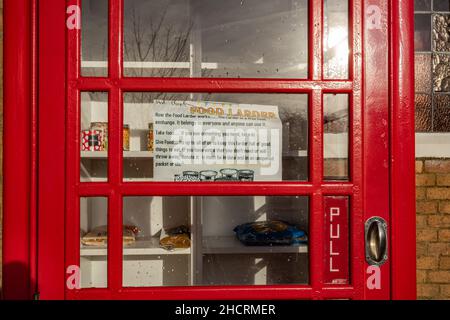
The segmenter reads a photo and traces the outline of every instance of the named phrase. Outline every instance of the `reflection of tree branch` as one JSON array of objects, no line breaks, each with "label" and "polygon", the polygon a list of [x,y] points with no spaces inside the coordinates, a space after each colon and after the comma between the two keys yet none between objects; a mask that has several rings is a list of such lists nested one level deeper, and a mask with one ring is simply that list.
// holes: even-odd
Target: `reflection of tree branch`
[{"label": "reflection of tree branch", "polygon": [[[189,44],[193,27],[193,22],[188,22],[184,24],[178,23],[175,25],[167,22],[167,15],[168,7],[165,8],[158,17],[152,16],[144,20],[134,6],[130,14],[131,24],[124,37],[124,55],[125,61],[142,62],[188,62],[190,57]],[[189,76],[188,70],[179,68],[156,68],[152,69],[138,68],[128,68],[126,71],[128,76],[137,77],[181,77]],[[165,93],[143,93],[140,95],[134,95],[133,102],[149,102],[158,99],[167,98],[174,95]]]}]

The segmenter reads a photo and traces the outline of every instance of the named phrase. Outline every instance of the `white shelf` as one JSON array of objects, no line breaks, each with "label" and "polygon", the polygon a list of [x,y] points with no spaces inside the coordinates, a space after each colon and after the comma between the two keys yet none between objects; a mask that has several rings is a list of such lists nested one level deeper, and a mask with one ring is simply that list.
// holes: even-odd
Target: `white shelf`
[{"label": "white shelf", "polygon": [[[125,158],[153,158],[153,152],[149,151],[124,151],[123,156]],[[107,151],[82,151],[81,154],[81,158],[92,159],[106,159],[108,154]]]},{"label": "white shelf", "polygon": [[297,246],[246,246],[241,243],[236,237],[230,236],[222,236],[218,237],[207,237],[203,238],[203,248],[202,250],[204,254],[250,254],[273,253],[308,253],[308,248],[306,244],[304,244]]},{"label": "white shelf", "polygon": [[[137,255],[162,255],[185,254],[190,254],[191,252],[190,248],[184,249],[178,249],[171,251],[166,250],[160,247],[159,242],[159,238],[153,237],[152,238],[143,240],[138,240],[134,243],[126,246],[123,249],[123,254],[128,256]],[[99,247],[93,246],[86,246],[82,245],[80,249],[80,256],[107,256],[107,247],[103,246]]]},{"label": "white shelf", "polygon": [[[105,177],[85,177],[81,179],[81,182],[108,182],[108,179]],[[155,180],[152,178],[124,178],[123,181],[126,182],[151,182]]]},{"label": "white shelf", "polygon": [[283,157],[288,158],[297,158],[308,157],[308,151],[306,150],[294,150],[296,151],[291,151],[285,152],[283,153]]}]

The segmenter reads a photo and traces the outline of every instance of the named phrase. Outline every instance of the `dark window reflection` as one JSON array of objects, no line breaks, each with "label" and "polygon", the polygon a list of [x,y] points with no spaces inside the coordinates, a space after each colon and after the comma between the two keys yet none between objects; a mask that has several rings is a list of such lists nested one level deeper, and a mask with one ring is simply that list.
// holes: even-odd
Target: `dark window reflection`
[{"label": "dark window reflection", "polygon": [[450,0],[434,0],[433,5],[434,12],[435,11],[445,11],[449,12],[450,10]]},{"label": "dark window reflection", "polygon": [[415,51],[430,51],[431,49],[431,14],[415,14]]},{"label": "dark window reflection", "polygon": [[431,9],[431,0],[415,0],[414,2],[415,6],[415,10],[418,11],[430,11]]}]

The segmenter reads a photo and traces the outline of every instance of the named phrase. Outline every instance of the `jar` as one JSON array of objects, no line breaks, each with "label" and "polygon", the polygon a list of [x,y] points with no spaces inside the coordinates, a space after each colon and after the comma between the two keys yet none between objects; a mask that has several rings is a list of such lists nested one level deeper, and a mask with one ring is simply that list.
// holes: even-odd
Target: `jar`
[{"label": "jar", "polygon": [[234,169],[226,168],[228,169],[221,169],[220,172],[222,175],[222,179],[226,181],[237,181],[238,179],[238,170]]},{"label": "jar", "polygon": [[130,130],[129,125],[124,125],[123,128],[123,151],[130,151]]},{"label": "jar", "polygon": [[153,127],[153,123],[149,123],[148,126],[148,134],[147,139],[148,137],[147,146],[147,151],[153,151],[154,149],[154,136]]},{"label": "jar", "polygon": [[100,151],[107,151],[108,149],[108,123],[106,122],[92,122],[90,126],[91,130],[96,130],[100,131],[100,140],[101,142],[100,147]]},{"label": "jar", "polygon": [[250,182],[254,180],[254,171],[252,170],[239,170],[238,174],[240,182],[241,181]]},{"label": "jar", "polygon": [[199,176],[199,172],[195,171],[183,171],[183,180],[186,181],[200,181]]},{"label": "jar", "polygon": [[211,182],[214,181],[218,173],[216,171],[212,170],[205,170],[200,172],[200,180],[204,182],[209,181]]},{"label": "jar", "polygon": [[99,130],[83,130],[81,133],[81,151],[101,151],[102,145],[102,140],[101,131]]}]

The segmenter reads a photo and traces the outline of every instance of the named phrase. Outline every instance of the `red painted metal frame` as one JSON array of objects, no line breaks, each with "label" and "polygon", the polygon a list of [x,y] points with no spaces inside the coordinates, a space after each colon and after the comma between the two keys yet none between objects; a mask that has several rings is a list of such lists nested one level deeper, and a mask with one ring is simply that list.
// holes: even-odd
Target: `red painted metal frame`
[{"label": "red painted metal frame", "polygon": [[[108,257],[108,289],[94,289],[66,290],[66,298],[112,298],[171,299],[282,298],[286,299],[363,298],[364,273],[362,269],[364,253],[362,230],[362,139],[351,139],[350,160],[352,168],[351,181],[347,183],[323,182],[323,93],[347,93],[351,95],[350,117],[352,121],[350,136],[362,134],[362,99],[360,91],[353,89],[362,87],[361,56],[361,34],[362,6],[359,0],[350,1],[351,14],[350,25],[355,35],[350,37],[354,58],[350,62],[350,80],[323,80],[322,67],[323,60],[322,47],[323,19],[322,0],[310,0],[310,80],[256,79],[190,79],[128,78],[122,77],[123,67],[122,48],[123,4],[122,0],[109,0],[109,51],[108,78],[84,78],[80,76],[80,30],[68,30],[67,35],[67,50],[68,58],[67,71],[68,83],[67,94],[68,98],[67,131],[66,193],[67,205],[66,218],[66,265],[79,265],[79,198],[87,196],[103,196],[109,198],[108,223],[109,234]],[[310,286],[251,286],[176,288],[122,288],[122,243],[121,238],[122,198],[127,195],[307,195],[311,198],[310,221]],[[310,97],[309,113],[310,117],[310,182],[303,183],[285,182],[271,183],[217,184],[185,183],[181,184],[157,182],[145,183],[122,183],[122,158],[121,133],[123,108],[122,103],[122,93],[127,91],[215,92],[296,93],[307,93]],[[109,120],[108,183],[79,183],[79,129],[80,95],[81,91],[104,91],[109,93]],[[323,199],[323,195],[347,195],[352,197],[352,234],[352,286],[330,286],[323,283]],[[68,4],[80,5],[80,0],[71,0]]]},{"label": "red painted metal frame", "polygon": [[29,299],[34,286],[32,282],[33,256],[33,243],[36,239],[31,239],[30,226],[32,217],[30,214],[32,206],[29,194],[34,191],[32,184],[34,180],[31,173],[32,163],[32,151],[31,147],[33,139],[32,132],[33,117],[32,64],[32,9],[29,1],[21,0],[4,0],[4,7],[5,14],[4,19],[5,26],[4,31],[5,38],[4,55],[4,93],[3,176],[3,206],[4,210],[3,221],[3,296],[7,299]]},{"label": "red painted metal frame", "polygon": [[[66,97],[65,90],[66,86],[65,67],[65,28],[56,26],[65,26],[65,14],[66,6],[64,1],[38,1],[39,23],[39,47],[38,55],[39,71],[37,80],[39,84],[39,94],[38,98],[39,108],[38,116],[39,120],[38,187],[39,196],[38,207],[38,290],[41,299],[62,299],[64,295],[65,278],[64,265],[64,242],[54,239],[64,239],[65,211],[66,206],[64,193],[65,187],[65,176],[66,142],[64,135],[66,128],[65,120],[66,112]],[[55,140],[55,136],[59,137],[56,143],[48,143]],[[50,24],[46,18],[52,19]]]},{"label": "red painted metal frame", "polygon": [[390,165],[391,181],[391,245],[392,260],[391,265],[392,274],[391,289],[393,299],[416,299],[416,245],[415,194],[415,178],[414,109],[414,5],[413,1],[393,1],[391,10],[393,15],[391,23],[392,28],[391,65],[392,88],[391,95],[392,99],[391,112],[391,161]]},{"label": "red painted metal frame", "polygon": [[[364,0],[350,0],[351,50],[350,77],[348,81],[323,80],[322,65],[322,0],[310,0],[310,78],[306,80],[216,79],[167,79],[123,78],[122,45],[123,5],[121,0],[110,0],[109,74],[107,78],[80,78],[79,43],[79,30],[65,30],[66,6],[81,2],[76,0],[65,1],[51,0],[39,2],[39,75],[33,82],[32,37],[31,8],[26,0],[5,0],[5,37],[8,41],[5,47],[5,149],[4,167],[5,177],[4,264],[17,262],[33,271],[32,235],[33,197],[33,170],[38,162],[38,288],[43,299],[105,299],[110,298],[133,299],[296,299],[304,298],[321,299],[341,298],[360,299],[378,297],[365,289],[365,274],[363,222],[367,215],[369,194],[376,193],[383,197],[383,207],[389,192],[376,179],[378,173],[368,172],[368,165],[386,157],[385,149],[380,155],[370,146],[381,141],[367,137],[367,122],[376,121],[377,115],[370,112],[364,102],[370,91],[362,91],[373,85],[363,78],[365,53],[363,46],[363,14],[366,4]],[[310,286],[180,287],[174,288],[122,288],[122,249],[121,232],[123,195],[307,195],[311,197],[310,220]],[[122,92],[127,91],[144,91],[213,92],[309,93],[310,136],[310,181],[303,183],[283,182],[230,185],[218,184],[122,183]],[[391,178],[392,237],[391,264],[392,281],[382,288],[382,298],[415,298],[414,239],[414,217],[413,145],[411,45],[412,3],[398,1],[390,7],[392,32],[390,41],[392,73],[391,102]],[[65,285],[65,266],[79,263],[79,199],[83,196],[106,196],[109,200],[108,289],[66,290]],[[110,144],[107,183],[79,183],[79,104],[81,91],[105,91],[109,93]],[[351,286],[324,286],[321,271],[323,267],[323,195],[348,195],[351,199]],[[347,183],[323,182],[323,94],[330,92],[349,93],[351,98],[350,115],[351,120],[350,147],[351,180]],[[32,276],[16,277],[4,269],[4,288],[6,297],[30,298]],[[35,143],[32,83],[39,84],[38,140],[39,151],[37,160],[33,158]],[[401,180],[406,178],[410,185],[401,185],[404,198],[398,198]],[[383,127],[374,130],[384,131]]]},{"label": "red painted metal frame", "polygon": [[[371,0],[365,2],[365,8],[375,5],[380,9],[381,15],[380,28],[370,28],[366,24],[364,30],[364,57],[364,115],[364,173],[363,177],[364,181],[364,221],[376,216],[381,217],[390,225],[389,197],[386,197],[386,193],[389,189],[389,172],[388,168],[389,156],[389,39],[389,27],[390,11],[388,0]],[[381,284],[382,290],[365,290],[365,299],[390,299],[390,263],[380,266]],[[369,267],[366,262],[365,268]],[[371,23],[366,21],[365,24]]]}]

